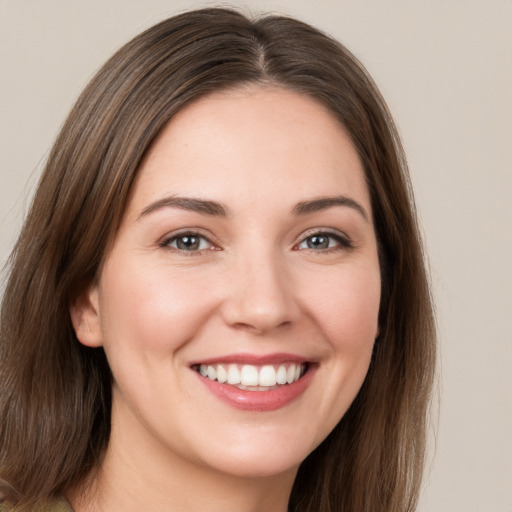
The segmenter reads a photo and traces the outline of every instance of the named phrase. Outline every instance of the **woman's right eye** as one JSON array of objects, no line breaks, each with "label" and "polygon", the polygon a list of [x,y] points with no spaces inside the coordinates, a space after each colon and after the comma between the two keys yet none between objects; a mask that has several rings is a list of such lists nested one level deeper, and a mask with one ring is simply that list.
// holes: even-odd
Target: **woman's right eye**
[{"label": "woman's right eye", "polygon": [[178,251],[197,252],[204,250],[215,249],[214,245],[208,238],[196,233],[180,233],[182,234],[175,235],[165,240],[162,245]]}]

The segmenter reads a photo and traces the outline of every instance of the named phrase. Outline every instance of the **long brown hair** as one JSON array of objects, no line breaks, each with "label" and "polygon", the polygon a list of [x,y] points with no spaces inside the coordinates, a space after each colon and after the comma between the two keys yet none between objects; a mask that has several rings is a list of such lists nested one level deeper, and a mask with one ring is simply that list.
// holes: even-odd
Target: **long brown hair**
[{"label": "long brown hair", "polygon": [[0,321],[0,490],[22,510],[28,510],[78,483],[101,461],[110,433],[111,377],[103,350],[84,347],[77,340],[70,321],[69,306],[75,295],[96,277],[118,227],[131,186],[142,158],[160,130],[184,105],[215,90],[259,83],[300,91],[322,102],[347,129],[363,163],[370,192],[379,249],[382,280],[380,331],[367,377],[354,403],[332,433],[301,465],[292,491],[290,509],[296,512],[402,512],[415,510],[423,467],[428,407],[434,372],[435,336],[431,301],[405,158],[395,126],[380,93],[360,63],[341,44],[308,25],[286,17],[268,16],[252,20],[231,9],[206,9],[185,13],[157,24],[121,48],[94,77],[74,106],[53,147],[21,234],[11,256]]}]

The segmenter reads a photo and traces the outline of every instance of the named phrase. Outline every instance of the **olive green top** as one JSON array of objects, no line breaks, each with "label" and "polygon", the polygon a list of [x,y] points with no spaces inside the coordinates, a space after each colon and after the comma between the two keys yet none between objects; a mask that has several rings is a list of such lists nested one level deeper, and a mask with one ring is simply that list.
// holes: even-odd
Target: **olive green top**
[{"label": "olive green top", "polygon": [[[73,512],[72,508],[67,501],[63,498],[49,502],[46,505],[36,509],[39,512]],[[8,503],[0,503],[0,512],[16,512],[17,508],[7,504]]]}]

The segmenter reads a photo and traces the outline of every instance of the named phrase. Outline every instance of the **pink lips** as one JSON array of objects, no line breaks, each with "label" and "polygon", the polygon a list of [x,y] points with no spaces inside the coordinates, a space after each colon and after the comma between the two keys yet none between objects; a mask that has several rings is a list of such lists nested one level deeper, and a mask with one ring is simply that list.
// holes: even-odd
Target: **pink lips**
[{"label": "pink lips", "polygon": [[192,366],[202,364],[216,364],[225,363],[262,365],[271,364],[275,365],[285,363],[305,363],[309,361],[305,358],[301,357],[294,354],[280,353],[263,355],[245,354],[236,354],[207,359],[203,360],[195,361],[190,364]]},{"label": "pink lips", "polygon": [[[309,364],[306,373],[297,381],[291,384],[285,384],[266,391],[253,391],[240,389],[236,386],[218,382],[202,376],[196,371],[197,376],[210,392],[222,401],[235,408],[248,411],[272,411],[282,408],[300,397],[310,383],[316,370],[316,365]],[[245,365],[278,365],[288,363],[306,363],[307,360],[296,355],[281,353],[263,356],[248,354],[238,354],[194,362],[190,366],[196,366],[200,364],[210,365],[223,363]]]}]

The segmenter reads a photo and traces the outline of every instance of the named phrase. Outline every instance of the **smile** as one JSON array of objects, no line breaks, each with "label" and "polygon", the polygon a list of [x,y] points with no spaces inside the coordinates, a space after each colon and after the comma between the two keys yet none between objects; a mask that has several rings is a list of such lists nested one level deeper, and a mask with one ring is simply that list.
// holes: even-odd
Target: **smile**
[{"label": "smile", "polygon": [[193,362],[190,367],[198,377],[200,381],[210,393],[226,404],[237,409],[254,412],[274,411],[282,408],[299,399],[307,389],[312,381],[318,369],[318,364],[291,354],[273,354],[265,356],[243,355],[240,354]]},{"label": "smile", "polygon": [[285,363],[277,365],[266,364],[262,365],[223,363],[225,364],[206,364],[194,365],[193,369],[197,371],[202,376],[218,383],[231,385],[243,390],[254,391],[268,391],[276,389],[280,386],[295,383],[303,376],[306,371],[307,367],[306,363]]}]

